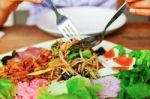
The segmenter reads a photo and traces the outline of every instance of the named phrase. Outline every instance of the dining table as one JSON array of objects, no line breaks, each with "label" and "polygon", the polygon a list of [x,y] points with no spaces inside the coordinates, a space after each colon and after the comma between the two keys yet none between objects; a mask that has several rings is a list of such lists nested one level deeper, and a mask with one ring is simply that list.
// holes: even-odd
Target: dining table
[{"label": "dining table", "polygon": [[[18,25],[14,25],[14,26],[0,28],[0,31],[4,31],[5,32],[5,36],[2,38],[0,38],[0,54],[13,50],[24,47],[31,46],[34,44],[35,44],[46,41],[56,39],[61,37],[59,37],[55,36],[44,31],[35,26]],[[125,24],[125,25],[109,34],[110,35],[106,35],[105,40],[118,44],[122,45],[132,50],[149,49],[150,49],[150,23],[148,22],[138,22],[140,23],[134,22],[129,22]]]}]

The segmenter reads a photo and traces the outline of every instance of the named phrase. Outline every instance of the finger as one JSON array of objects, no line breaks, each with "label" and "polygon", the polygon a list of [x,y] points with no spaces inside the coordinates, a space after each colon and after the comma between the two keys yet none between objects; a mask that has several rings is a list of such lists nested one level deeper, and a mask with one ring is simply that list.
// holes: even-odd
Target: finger
[{"label": "finger", "polygon": [[130,10],[129,8],[129,12],[136,15],[149,16],[150,16],[150,9],[135,9],[131,8]]},{"label": "finger", "polygon": [[142,0],[144,1],[140,1],[132,3],[128,6],[131,8],[136,8],[141,9],[139,8],[145,9],[143,8],[147,9],[150,8],[150,0]]},{"label": "finger", "polygon": [[40,3],[44,0],[10,0],[13,1],[24,1],[36,3]]},{"label": "finger", "polygon": [[131,3],[131,2],[140,1],[138,0],[126,0],[126,2]]}]

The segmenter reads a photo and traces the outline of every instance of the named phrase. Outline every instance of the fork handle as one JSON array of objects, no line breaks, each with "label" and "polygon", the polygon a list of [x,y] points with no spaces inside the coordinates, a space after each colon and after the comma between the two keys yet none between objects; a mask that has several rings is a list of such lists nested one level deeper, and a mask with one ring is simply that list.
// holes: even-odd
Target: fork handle
[{"label": "fork handle", "polygon": [[50,0],[43,0],[43,3],[47,5],[46,6],[49,8],[53,8],[51,9],[55,12],[56,16],[59,16],[60,14],[57,9],[54,5],[52,1]]},{"label": "fork handle", "polygon": [[102,32],[103,33],[97,34],[100,35],[96,37],[103,37],[104,39],[104,34],[109,26],[117,19],[119,18],[117,17],[121,17],[120,16],[124,11],[126,8],[126,2],[124,2],[124,4],[118,9],[116,13],[107,24]]}]

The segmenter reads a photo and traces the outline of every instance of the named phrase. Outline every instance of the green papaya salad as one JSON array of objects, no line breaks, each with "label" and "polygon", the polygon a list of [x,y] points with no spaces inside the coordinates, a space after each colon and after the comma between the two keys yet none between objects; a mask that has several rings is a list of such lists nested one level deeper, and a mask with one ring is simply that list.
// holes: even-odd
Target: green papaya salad
[{"label": "green papaya salad", "polygon": [[126,99],[150,99],[150,50],[134,50],[136,51],[127,50],[123,45],[117,45],[110,49],[105,49],[102,47],[95,51],[90,48],[83,49],[76,49],[71,46],[70,42],[66,42],[58,41],[51,46],[51,49],[39,48],[29,48],[23,52],[13,52],[11,56],[6,56],[0,59],[0,99],[107,99],[111,98]]}]

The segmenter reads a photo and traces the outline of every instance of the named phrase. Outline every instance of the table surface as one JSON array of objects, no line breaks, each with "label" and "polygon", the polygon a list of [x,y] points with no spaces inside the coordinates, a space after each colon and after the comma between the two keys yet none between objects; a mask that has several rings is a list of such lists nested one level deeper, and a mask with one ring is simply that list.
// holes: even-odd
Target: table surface
[{"label": "table surface", "polygon": [[[19,48],[32,45],[33,44],[39,43],[45,41],[54,39],[58,38],[43,31],[39,29],[35,26],[11,26],[13,27],[9,27],[1,29],[0,30],[4,31],[7,34],[2,38],[0,40],[0,54],[9,51]],[[119,29],[115,31],[109,35],[106,36],[105,40],[110,41],[114,43],[120,44],[126,46],[126,47],[134,50],[137,49],[150,49],[150,23],[128,23]]]}]

